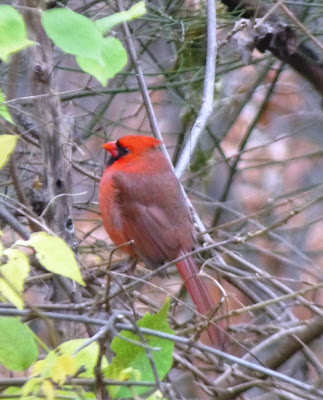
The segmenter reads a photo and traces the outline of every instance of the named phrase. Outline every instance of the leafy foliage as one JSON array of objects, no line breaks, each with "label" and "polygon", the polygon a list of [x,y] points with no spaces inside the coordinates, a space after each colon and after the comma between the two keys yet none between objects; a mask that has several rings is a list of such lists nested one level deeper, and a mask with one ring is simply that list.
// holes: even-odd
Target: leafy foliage
[{"label": "leafy foliage", "polygon": [[26,27],[23,19],[21,16],[13,7],[5,5],[0,5],[0,57],[4,62],[8,62],[10,55],[20,51],[25,48],[35,44],[35,43],[27,38]]},{"label": "leafy foliage", "polygon": [[[15,242],[15,246],[25,246],[33,248],[39,261],[48,271],[67,277],[84,286],[85,285],[74,253],[64,240],[60,238],[52,236],[45,232],[39,232],[31,235],[30,239],[26,241],[19,240]],[[13,248],[5,249],[0,241],[0,256],[2,260],[5,256],[8,260],[0,266],[0,295],[2,300],[10,301],[18,308],[23,309],[24,303],[22,296],[24,288],[25,281],[29,275],[30,271],[30,264],[29,259],[21,250]]]},{"label": "leafy foliage", "polygon": [[[14,122],[11,116],[5,103],[5,98],[3,94],[1,88],[0,90],[0,117],[4,118],[7,121],[13,124],[14,124]],[[1,165],[0,163],[0,167],[1,169]],[[2,147],[1,148],[2,150]]]},{"label": "leafy foliage", "polygon": [[67,277],[75,281],[84,286],[85,284],[82,278],[75,255],[71,249],[62,238],[52,236],[45,232],[39,232],[31,235],[30,239],[27,241],[18,241],[17,244],[31,247],[35,250],[37,259],[48,271]]},{"label": "leafy foliage", "polygon": [[0,363],[4,365],[5,367],[14,371],[24,371],[34,363],[38,356],[38,350],[33,334],[26,324],[22,323],[18,318],[2,317],[0,319]]},{"label": "leafy foliage", "polygon": [[146,9],[144,0],[140,2],[131,7],[129,10],[116,13],[106,17],[97,20],[95,23],[100,32],[105,35],[118,25],[124,22],[130,22],[130,21],[141,17],[146,14]]},{"label": "leafy foliage", "polygon": [[96,27],[95,23],[86,17],[68,9],[60,8],[46,11],[42,15],[42,23],[47,34],[53,41],[58,46],[66,53],[77,56],[86,57],[90,59],[95,60],[100,63],[102,62],[101,47],[101,41],[102,37]]},{"label": "leafy foliage", "polygon": [[[107,378],[119,380],[131,380],[156,382],[152,367],[147,352],[151,353],[160,380],[162,380],[170,370],[173,359],[174,342],[151,335],[143,335],[143,339],[136,334],[128,331],[122,331],[119,337],[114,338],[111,344],[111,349],[115,352],[116,356],[110,365],[105,369],[104,373]],[[137,323],[138,327],[151,329],[162,332],[173,334],[175,332],[170,328],[167,317],[170,305],[170,299],[168,298],[163,307],[157,314],[153,315],[148,313]],[[127,397],[131,397],[145,393],[150,388],[137,386],[130,389],[122,386],[110,386],[109,391],[112,397],[117,399]],[[149,348],[141,347],[141,343]]]},{"label": "leafy foliage", "polygon": [[3,135],[1,136],[0,137],[0,169],[4,167],[7,163],[11,155],[14,151],[17,143],[18,137],[19,136],[11,135]]},{"label": "leafy foliage", "polygon": [[[54,399],[56,395],[62,394],[68,387],[66,383],[67,379],[76,375],[80,377],[94,378],[100,350],[99,345],[95,342],[88,344],[86,339],[77,339],[65,342],[60,345],[54,350],[49,352],[45,358],[34,363],[38,355],[38,351],[32,334],[28,328],[18,320],[14,318],[0,318],[0,339],[2,339],[0,346],[0,360],[6,367],[16,371],[24,370],[33,364],[31,379],[26,382],[21,391],[22,396],[31,396],[37,398],[44,394],[47,399]],[[144,344],[139,336],[127,331],[123,331],[111,342],[111,349],[116,353],[115,357],[109,366],[106,356],[102,357],[101,367],[106,379],[147,381],[156,382],[148,356],[146,352],[151,350],[159,379],[163,379],[169,371],[172,365],[174,344],[172,341],[149,335],[144,335]],[[139,327],[152,329],[157,331],[174,334],[167,321],[170,304],[169,298],[160,311],[154,315],[147,313],[138,323]],[[110,386],[109,390],[113,398],[131,397],[144,393],[151,388],[136,386],[130,389],[119,386]],[[150,398],[155,399],[161,398],[157,392]],[[22,358],[20,352],[23,347]]]},{"label": "leafy foliage", "polygon": [[[93,342],[80,350],[79,349],[86,343],[86,339],[76,339],[65,342],[58,346],[57,351],[58,353],[70,356],[74,356],[75,362],[78,370],[84,369],[86,370],[78,375],[81,377],[94,377],[95,373],[94,369],[97,363],[99,355],[99,346],[97,342]],[[108,362],[105,356],[102,359],[102,363],[101,367],[105,369],[108,365]]]},{"label": "leafy foliage", "polygon": [[[44,12],[42,16],[42,20],[45,31],[55,44],[65,52],[75,56],[80,67],[86,72],[94,76],[104,87],[108,81],[123,69],[127,62],[127,54],[120,40],[111,37],[104,39],[103,36],[115,26],[123,22],[132,20],[140,17],[145,14],[145,2],[140,2],[127,11],[119,13],[100,19],[95,22],[84,16],[67,9],[55,9]],[[60,23],[56,24],[59,19]]]},{"label": "leafy foliage", "polygon": [[[64,8],[52,9],[42,13],[42,24],[48,36],[52,39],[54,43],[66,53],[76,56],[78,63],[83,70],[98,79],[103,86],[107,85],[108,80],[112,78],[123,69],[127,62],[127,54],[121,42],[117,39],[112,37],[104,39],[103,35],[107,33],[114,27],[124,22],[139,18],[146,13],[145,3],[142,1],[125,11],[100,19],[95,22],[88,18],[71,10]],[[0,56],[5,62],[9,62],[9,56],[25,48],[35,43],[27,39],[24,21],[21,15],[12,6],[0,6]],[[13,121],[5,106],[1,105],[4,101],[3,95],[0,93],[0,116],[13,123]]]},{"label": "leafy foliage", "polygon": [[123,67],[127,64],[127,54],[120,40],[110,37],[111,38],[102,39],[102,46],[101,51],[102,57],[101,61],[93,59],[87,57],[77,56],[77,61],[80,67],[86,72],[96,77],[103,86],[107,85],[108,80],[114,77],[117,73],[121,71]]},{"label": "leafy foliage", "polygon": [[2,252],[9,259],[6,263],[0,266],[0,291],[1,297],[14,304],[18,308],[22,309],[24,305],[22,297],[24,287],[25,279],[29,276],[30,270],[30,265],[28,257],[21,251],[17,249],[7,249]]}]

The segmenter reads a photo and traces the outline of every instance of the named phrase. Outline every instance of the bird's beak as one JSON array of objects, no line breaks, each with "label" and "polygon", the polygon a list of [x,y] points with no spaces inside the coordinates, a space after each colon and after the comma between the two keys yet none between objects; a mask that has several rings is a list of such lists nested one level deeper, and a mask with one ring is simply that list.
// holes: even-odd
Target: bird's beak
[{"label": "bird's beak", "polygon": [[112,157],[117,158],[119,155],[118,147],[117,146],[116,141],[111,141],[113,142],[108,142],[103,145],[103,148],[108,151],[109,151],[112,156]]}]

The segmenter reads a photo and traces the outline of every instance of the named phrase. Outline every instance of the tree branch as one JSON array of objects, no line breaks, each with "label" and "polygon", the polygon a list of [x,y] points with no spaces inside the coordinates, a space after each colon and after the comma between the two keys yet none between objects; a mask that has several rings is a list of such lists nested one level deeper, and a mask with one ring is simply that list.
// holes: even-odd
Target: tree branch
[{"label": "tree branch", "polygon": [[[36,120],[43,122],[41,130],[40,142],[41,146],[44,165],[43,172],[43,192],[45,200],[48,203],[55,198],[45,216],[46,221],[52,230],[65,240],[73,249],[77,248],[74,233],[74,226],[72,216],[72,200],[71,196],[58,196],[64,193],[71,194],[71,165],[69,161],[71,157],[72,126],[67,116],[63,115],[61,104],[58,95],[55,94],[55,86],[53,80],[53,71],[54,65],[52,57],[52,47],[49,38],[45,33],[42,26],[40,13],[33,10],[26,12],[26,17],[30,31],[30,37],[40,45],[29,48],[30,61],[33,82],[32,87],[35,98],[35,110]],[[26,3],[28,7],[38,7],[40,1],[36,0],[27,0]],[[46,97],[37,97],[38,95],[51,93],[51,95]],[[65,151],[63,156],[62,149],[66,143],[70,145],[65,146]]]},{"label": "tree branch", "polygon": [[203,100],[202,105],[189,137],[185,144],[184,148],[182,151],[175,169],[176,174],[178,178],[181,178],[184,172],[188,166],[191,158],[192,153],[195,149],[201,135],[204,133],[207,122],[213,110],[214,92],[215,84],[217,51],[216,18],[216,13],[215,0],[209,0],[207,3],[207,53],[205,73],[203,93]]},{"label": "tree branch", "polygon": [[[238,43],[247,42],[244,51],[249,53],[255,48],[262,53],[267,50],[271,52],[275,57],[288,64],[314,86],[319,93],[323,94],[323,65],[313,51],[301,43],[296,31],[289,25],[282,22],[275,12],[271,12],[269,8],[261,2],[258,8],[258,1],[248,0],[221,0],[223,4],[227,6],[230,11],[238,13],[243,17],[248,19],[255,18],[256,25],[246,27],[243,32],[239,32],[234,36]],[[323,46],[315,42],[317,46]]]},{"label": "tree branch", "polygon": [[[249,361],[255,357],[267,368],[274,371],[282,365],[307,344],[320,337],[323,331],[323,317],[316,317],[307,327],[299,328],[298,332],[291,335],[287,335],[284,339],[280,341],[278,346],[274,347],[272,342],[270,345],[270,351],[266,352],[261,347],[262,356],[256,352],[254,352],[243,357],[244,360]],[[221,389],[228,388],[217,396],[217,400],[230,400],[234,399],[250,388],[242,384],[247,383],[250,379],[245,379],[241,376],[239,376],[239,369],[242,367],[233,366],[230,373],[227,372],[215,382],[216,386],[220,385]],[[267,378],[265,374],[253,371],[251,376],[259,379]],[[237,391],[233,388],[238,385],[241,385],[241,390]]]}]

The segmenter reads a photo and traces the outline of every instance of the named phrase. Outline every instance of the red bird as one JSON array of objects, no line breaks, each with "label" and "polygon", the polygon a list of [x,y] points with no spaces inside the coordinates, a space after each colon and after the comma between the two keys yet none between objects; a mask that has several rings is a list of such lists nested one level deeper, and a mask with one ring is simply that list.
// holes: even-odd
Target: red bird
[{"label": "red bird", "polygon": [[[123,137],[117,141],[104,144],[104,148],[111,153],[111,157],[100,183],[99,200],[104,227],[115,244],[120,245],[133,239],[133,244],[122,248],[127,253],[143,260],[150,269],[154,269],[166,262],[181,256],[193,249],[193,227],[188,209],[178,180],[165,156],[158,148],[160,141],[152,137],[136,135]],[[199,274],[199,269],[193,257],[189,256],[176,264],[179,272],[196,306],[198,312],[206,316],[210,315],[215,308],[214,294],[207,285]],[[222,336],[219,330],[213,324],[206,329],[213,345],[217,347],[222,345]],[[216,288],[218,300],[221,296],[218,288]]]}]

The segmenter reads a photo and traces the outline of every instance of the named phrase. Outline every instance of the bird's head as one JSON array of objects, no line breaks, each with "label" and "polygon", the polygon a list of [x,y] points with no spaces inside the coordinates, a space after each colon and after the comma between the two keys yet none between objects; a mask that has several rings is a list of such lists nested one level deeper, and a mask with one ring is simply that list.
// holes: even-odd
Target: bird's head
[{"label": "bird's head", "polygon": [[138,135],[127,135],[116,141],[107,142],[103,146],[111,155],[109,165],[113,164],[116,161],[123,157],[127,156],[128,154],[138,156],[144,153],[148,150],[155,148],[160,145],[161,141],[152,137],[148,136]]}]

